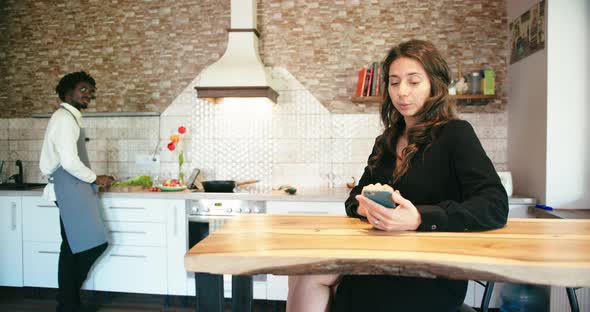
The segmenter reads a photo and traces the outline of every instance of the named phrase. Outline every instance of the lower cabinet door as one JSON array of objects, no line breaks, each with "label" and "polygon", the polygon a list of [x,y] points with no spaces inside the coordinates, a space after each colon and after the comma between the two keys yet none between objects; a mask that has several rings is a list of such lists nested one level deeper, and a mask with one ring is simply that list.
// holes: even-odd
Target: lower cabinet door
[{"label": "lower cabinet door", "polygon": [[[253,294],[253,299],[262,300],[267,300],[267,274],[262,275],[256,275],[252,276]],[[223,275],[224,289],[224,298],[232,298],[232,275]]]},{"label": "lower cabinet door", "polygon": [[269,274],[267,277],[267,300],[275,300],[286,301],[288,292],[288,276],[284,276],[274,275]]},{"label": "lower cabinet door", "polygon": [[94,285],[95,290],[105,291],[139,293],[162,294],[167,294],[166,249],[157,247],[140,247],[116,245],[111,245],[96,263],[93,271]]},{"label": "lower cabinet door", "polygon": [[[33,287],[58,288],[58,265],[61,242],[31,242],[25,241],[23,244],[23,256],[24,286]],[[92,274],[90,273],[82,288],[92,290],[93,286]]]}]

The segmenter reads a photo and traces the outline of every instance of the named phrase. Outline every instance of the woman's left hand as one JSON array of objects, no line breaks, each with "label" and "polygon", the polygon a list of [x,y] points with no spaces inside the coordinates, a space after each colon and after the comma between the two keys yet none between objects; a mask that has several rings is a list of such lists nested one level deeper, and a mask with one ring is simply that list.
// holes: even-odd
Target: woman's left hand
[{"label": "woman's left hand", "polygon": [[421,223],[421,217],[419,212],[412,202],[402,197],[398,190],[392,194],[392,199],[397,205],[395,209],[385,207],[361,195],[357,195],[356,198],[359,202],[359,206],[365,207],[368,220],[375,228],[386,231],[407,231],[416,230]]}]

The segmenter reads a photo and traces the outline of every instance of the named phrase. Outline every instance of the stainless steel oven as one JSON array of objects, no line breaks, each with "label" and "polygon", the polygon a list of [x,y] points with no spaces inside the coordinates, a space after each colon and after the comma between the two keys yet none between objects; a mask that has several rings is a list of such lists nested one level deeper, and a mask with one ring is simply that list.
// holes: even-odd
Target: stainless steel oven
[{"label": "stainless steel oven", "polygon": [[[186,200],[186,206],[188,225],[188,248],[192,247],[224,224],[224,223],[241,214],[257,214],[266,213],[266,204],[264,201],[242,200],[225,199],[221,200],[211,199],[200,199],[198,200]],[[266,299],[266,287],[267,275],[257,275],[253,277],[253,295],[254,299]],[[224,275],[224,297],[231,297],[232,289],[232,284],[231,275]]]}]

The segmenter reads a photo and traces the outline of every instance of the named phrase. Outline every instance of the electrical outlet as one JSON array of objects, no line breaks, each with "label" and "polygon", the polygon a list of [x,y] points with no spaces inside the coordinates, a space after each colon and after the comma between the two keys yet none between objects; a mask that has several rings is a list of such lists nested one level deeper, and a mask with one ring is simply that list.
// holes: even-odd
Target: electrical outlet
[{"label": "electrical outlet", "polygon": [[156,165],[160,166],[160,157],[158,154],[154,155],[139,154],[135,156],[135,162],[137,165],[152,166]]}]

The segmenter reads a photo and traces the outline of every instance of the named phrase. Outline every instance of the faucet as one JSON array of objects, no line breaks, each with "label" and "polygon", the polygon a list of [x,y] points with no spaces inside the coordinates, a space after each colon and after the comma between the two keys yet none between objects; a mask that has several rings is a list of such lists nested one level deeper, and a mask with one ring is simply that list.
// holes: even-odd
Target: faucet
[{"label": "faucet", "polygon": [[19,173],[17,174],[12,175],[9,179],[14,179],[16,184],[23,184],[23,169],[21,160],[17,160],[16,163],[16,165],[19,169]]}]

